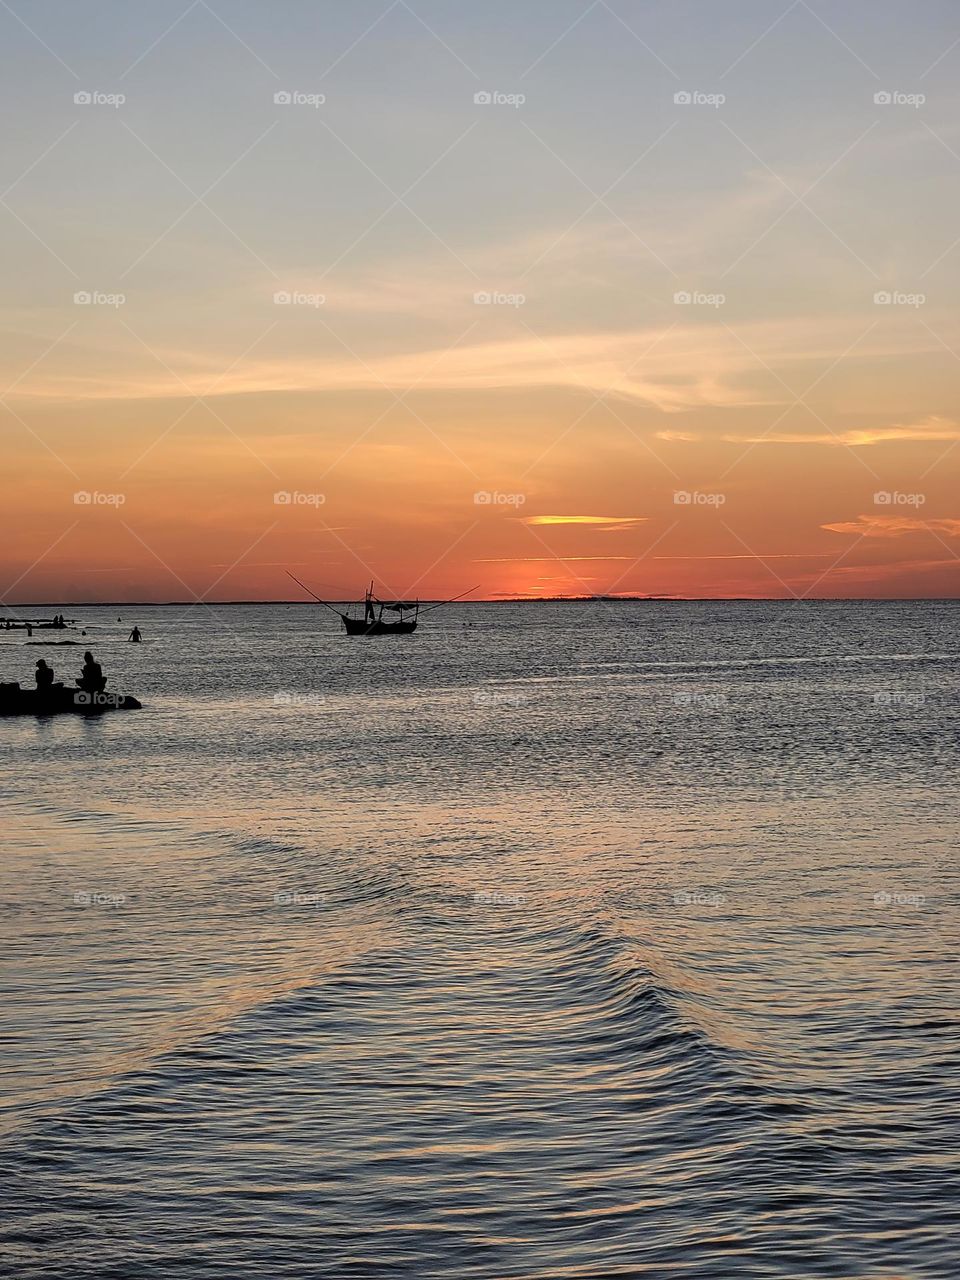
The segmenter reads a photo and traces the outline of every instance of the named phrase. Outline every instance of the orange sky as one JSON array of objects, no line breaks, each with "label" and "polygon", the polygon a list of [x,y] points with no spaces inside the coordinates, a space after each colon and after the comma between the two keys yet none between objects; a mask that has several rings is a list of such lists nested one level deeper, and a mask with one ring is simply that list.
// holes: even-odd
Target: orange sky
[{"label": "orange sky", "polygon": [[[833,442],[746,444],[732,435],[762,437],[764,410],[713,412],[731,427],[662,439],[661,414],[631,403],[589,407],[583,394],[546,391],[531,405],[507,392],[421,395],[409,410],[380,395],[267,394],[218,398],[213,412],[178,401],[98,404],[95,426],[87,406],[52,406],[30,416],[55,455],[28,434],[10,469],[2,572],[10,579],[27,570],[7,600],[296,599],[284,567],[332,598],[351,597],[373,576],[384,594],[446,596],[479,583],[481,597],[614,592],[687,596],[946,596],[956,594],[960,521],[949,516],[956,484],[950,456],[923,478],[919,473],[950,448],[947,428],[855,447]],[[151,451],[142,458],[144,436],[124,433],[123,420],[154,423]],[[316,439],[290,429],[316,416]],[[188,411],[166,435],[163,426]],[[455,405],[463,420],[450,426]]]},{"label": "orange sky", "polygon": [[[383,595],[446,597],[479,583],[478,598],[622,592],[687,597],[938,597],[958,594],[960,539],[956,198],[960,192],[955,76],[936,22],[823,27],[798,7],[772,32],[751,2],[721,22],[708,14],[695,50],[680,19],[667,11],[639,45],[598,8],[568,37],[547,6],[501,30],[447,11],[442,33],[409,23],[399,11],[369,33],[348,6],[298,41],[242,5],[242,34],[193,13],[169,33],[132,14],[127,24],[48,23],[14,32],[12,93],[24,123],[6,142],[0,239],[5,265],[0,413],[4,452],[0,596],[5,602],[296,599],[286,566],[331,598],[355,598],[372,577]],[[894,71],[924,89],[920,106],[874,101]],[[684,104],[681,92],[696,84],[725,98],[721,105]],[[89,80],[123,103],[74,102]],[[522,104],[476,103],[488,80]],[[275,105],[289,83],[324,103]]]}]

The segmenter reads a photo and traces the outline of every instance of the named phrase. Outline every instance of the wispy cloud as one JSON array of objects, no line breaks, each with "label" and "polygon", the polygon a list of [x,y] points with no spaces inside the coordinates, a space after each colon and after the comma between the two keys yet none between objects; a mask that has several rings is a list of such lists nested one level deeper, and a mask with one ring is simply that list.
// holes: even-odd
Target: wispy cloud
[{"label": "wispy cloud", "polygon": [[[742,444],[786,444],[840,446],[866,446],[899,441],[949,441],[960,440],[960,424],[938,416],[931,416],[914,423],[901,423],[823,433],[772,432],[758,435],[725,435],[721,438],[726,442]],[[670,433],[658,433],[666,439]]]},{"label": "wispy cloud", "polygon": [[636,527],[647,521],[648,517],[614,517],[594,515],[534,515],[519,518],[520,522],[530,526],[554,526],[561,525],[594,526],[603,531],[614,531]]},{"label": "wispy cloud", "polygon": [[810,552],[778,553],[757,552],[753,554],[720,554],[686,555],[653,555],[648,558],[652,560],[675,561],[738,560],[758,561],[779,560],[792,560],[823,559],[834,558],[835,552],[814,553]]},{"label": "wispy cloud", "polygon": [[[488,309],[466,305],[459,340],[405,350],[382,350],[381,339],[351,334],[332,300],[320,313],[305,307],[271,331],[246,358],[183,346],[172,327],[165,341],[151,338],[149,355],[137,341],[112,346],[108,363],[93,345],[61,343],[57,365],[42,364],[18,385],[11,398],[92,401],[257,395],[282,392],[439,391],[562,389],[673,413],[703,407],[735,408],[791,404],[789,387],[809,385],[809,366],[829,361],[863,334],[862,316],[808,316],[742,325],[735,336],[726,326],[707,321],[677,323],[677,308],[670,307],[661,324],[632,329],[554,333],[548,324],[500,316],[487,320]],[[848,361],[870,362],[941,348],[930,332],[897,318],[858,342]],[[867,429],[864,442],[887,438],[954,439],[958,424],[935,420]],[[823,432],[822,443],[835,443],[835,437]],[[737,444],[755,438],[730,436]],[[797,442],[809,442],[817,437],[797,436]],[[783,439],[772,432],[764,441]]]},{"label": "wispy cloud", "polygon": [[622,555],[600,556],[589,556],[550,555],[546,556],[518,556],[491,558],[477,558],[472,563],[547,563],[559,561],[564,563],[578,561],[634,561],[635,557]]},{"label": "wispy cloud", "polygon": [[942,535],[949,537],[960,537],[960,519],[950,518],[933,518],[925,520],[909,516],[883,516],[859,515],[856,520],[823,524],[822,528],[829,531],[871,538],[896,538],[915,533],[924,533]]}]

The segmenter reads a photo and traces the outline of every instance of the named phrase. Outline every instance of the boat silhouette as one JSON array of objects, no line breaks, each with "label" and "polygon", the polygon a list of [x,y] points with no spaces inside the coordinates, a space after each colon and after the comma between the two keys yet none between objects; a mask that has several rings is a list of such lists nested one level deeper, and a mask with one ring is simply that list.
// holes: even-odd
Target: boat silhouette
[{"label": "boat silhouette", "polygon": [[[409,635],[416,631],[421,610],[420,601],[382,601],[375,594],[373,581],[367,588],[362,602],[363,617],[354,617],[321,598],[291,573],[286,571],[288,576],[319,603],[337,615],[340,619],[346,634],[356,636]],[[449,600],[431,604],[423,612],[451,603],[475,591],[476,587]],[[396,620],[384,620],[384,612],[396,613]]]},{"label": "boat silhouette", "polygon": [[[390,635],[411,634],[416,630],[419,614],[419,601],[409,602],[403,601],[383,602],[374,595],[374,585],[372,581],[365,593],[363,604],[363,618],[355,618],[337,610],[347,635]],[[396,621],[384,620],[383,615],[385,610],[398,614]],[[413,618],[404,618],[404,611],[413,612]]]}]

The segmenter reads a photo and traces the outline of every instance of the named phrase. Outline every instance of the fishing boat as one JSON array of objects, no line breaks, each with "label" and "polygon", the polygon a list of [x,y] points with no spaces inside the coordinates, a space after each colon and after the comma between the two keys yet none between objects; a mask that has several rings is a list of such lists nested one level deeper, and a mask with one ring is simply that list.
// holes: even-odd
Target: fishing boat
[{"label": "fishing boat", "polygon": [[[365,592],[363,618],[356,618],[344,613],[339,613],[344,629],[348,635],[396,635],[411,634],[416,630],[419,614],[419,600],[413,602],[405,601],[383,602],[374,595],[374,585],[372,581]],[[394,620],[384,620],[383,615],[385,611],[398,615]],[[404,617],[405,610],[408,616]]]},{"label": "fishing boat", "polygon": [[[291,573],[287,571],[288,576],[319,603],[338,616],[347,635],[355,636],[409,635],[416,631],[421,610],[420,601],[382,601],[375,594],[373,581],[367,588],[364,596],[362,617],[354,617],[321,598]],[[429,605],[423,612],[454,602],[449,600]],[[473,588],[452,599],[461,599],[478,588]],[[395,620],[384,619],[384,612],[395,614]]]}]

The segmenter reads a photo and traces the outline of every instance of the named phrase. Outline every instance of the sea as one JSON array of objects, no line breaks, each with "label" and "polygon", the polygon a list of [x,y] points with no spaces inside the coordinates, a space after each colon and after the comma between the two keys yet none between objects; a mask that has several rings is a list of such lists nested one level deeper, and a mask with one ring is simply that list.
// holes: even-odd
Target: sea
[{"label": "sea", "polygon": [[960,664],[957,602],[590,601],[457,605],[425,615],[413,637],[349,638],[318,604],[63,607],[85,631],[33,634],[77,645],[28,645],[24,631],[0,632],[0,678],[28,683],[41,655],[71,684],[90,646],[116,692],[140,697],[140,712],[0,720],[4,852],[0,864],[0,1080],[0,1271],[17,1280],[584,1280],[600,1276],[654,1280],[954,1280],[960,1272],[960,1057],[958,1051]]}]

